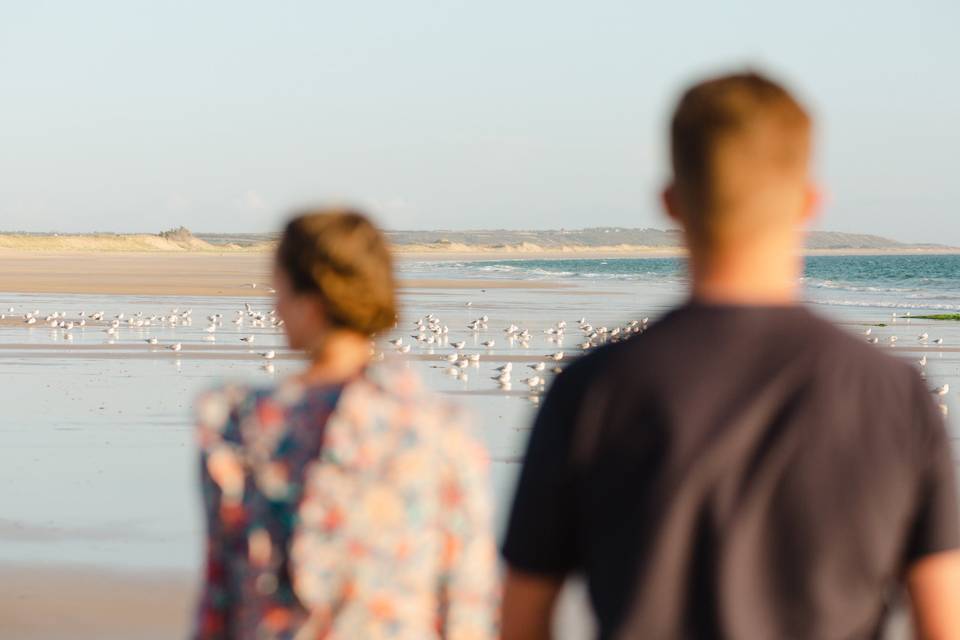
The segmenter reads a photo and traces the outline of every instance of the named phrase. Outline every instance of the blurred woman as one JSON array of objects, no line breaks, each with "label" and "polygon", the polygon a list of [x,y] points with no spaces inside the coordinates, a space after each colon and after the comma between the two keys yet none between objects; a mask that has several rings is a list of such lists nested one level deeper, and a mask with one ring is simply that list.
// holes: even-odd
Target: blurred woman
[{"label": "blurred woman", "polygon": [[497,586],[485,454],[467,434],[460,413],[426,393],[413,373],[402,364],[371,364],[371,336],[396,325],[395,285],[389,251],[381,233],[362,215],[352,211],[326,210],[299,216],[288,223],[277,249],[274,271],[277,310],[290,346],[310,357],[306,368],[273,388],[226,387],[204,394],[197,403],[202,484],[208,532],[206,573],[200,603],[195,638],[412,638],[494,639]]}]

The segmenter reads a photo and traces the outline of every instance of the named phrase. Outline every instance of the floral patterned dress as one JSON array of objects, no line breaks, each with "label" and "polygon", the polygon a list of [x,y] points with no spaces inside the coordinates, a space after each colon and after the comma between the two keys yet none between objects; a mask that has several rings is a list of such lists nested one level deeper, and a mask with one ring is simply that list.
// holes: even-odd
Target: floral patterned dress
[{"label": "floral patterned dress", "polygon": [[343,387],[306,386],[289,379],[273,390],[230,386],[204,394],[197,403],[201,474],[208,533],[206,573],[194,638],[253,639],[351,638],[484,640],[497,637],[495,613],[499,597],[485,452],[469,435],[459,412],[424,391],[412,372],[398,365],[379,365]]}]

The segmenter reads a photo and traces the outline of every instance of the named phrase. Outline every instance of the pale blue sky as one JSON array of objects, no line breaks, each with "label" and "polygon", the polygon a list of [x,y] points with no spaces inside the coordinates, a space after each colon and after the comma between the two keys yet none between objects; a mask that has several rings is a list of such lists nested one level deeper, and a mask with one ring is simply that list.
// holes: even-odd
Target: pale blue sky
[{"label": "pale blue sky", "polygon": [[809,102],[819,121],[818,171],[830,193],[821,228],[886,234],[903,240],[960,242],[960,41],[960,3],[770,2],[511,1],[263,2],[90,0],[55,2],[0,0],[0,227],[7,230],[158,231],[181,223],[199,231],[261,231],[274,229],[293,205],[334,200],[366,204],[388,228],[545,228],[593,226],[665,226],[655,197],[666,173],[664,126],[682,85],[706,73],[751,65],[784,79]]}]

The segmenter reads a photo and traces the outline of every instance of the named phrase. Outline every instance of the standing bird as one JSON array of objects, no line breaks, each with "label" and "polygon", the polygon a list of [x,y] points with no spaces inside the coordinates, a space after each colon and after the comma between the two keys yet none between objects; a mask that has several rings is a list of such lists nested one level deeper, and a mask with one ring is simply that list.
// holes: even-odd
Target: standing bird
[{"label": "standing bird", "polygon": [[538,376],[532,376],[521,381],[526,384],[530,388],[536,388],[542,384],[542,379]]}]

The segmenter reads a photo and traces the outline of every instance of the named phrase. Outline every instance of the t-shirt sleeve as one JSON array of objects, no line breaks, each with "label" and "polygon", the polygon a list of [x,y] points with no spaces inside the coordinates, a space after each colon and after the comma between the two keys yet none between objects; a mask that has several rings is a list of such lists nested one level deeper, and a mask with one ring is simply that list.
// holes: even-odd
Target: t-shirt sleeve
[{"label": "t-shirt sleeve", "polygon": [[922,381],[917,378],[915,384],[915,404],[918,420],[915,431],[921,439],[918,444],[919,460],[919,492],[917,509],[907,550],[907,562],[911,563],[927,555],[960,548],[960,498],[958,494],[952,446],[943,420]]},{"label": "t-shirt sleeve", "polygon": [[577,403],[575,374],[571,369],[558,376],[547,395],[534,423],[514,499],[502,551],[507,564],[514,569],[537,574],[562,575],[573,570],[576,566],[574,487],[570,450]]}]

